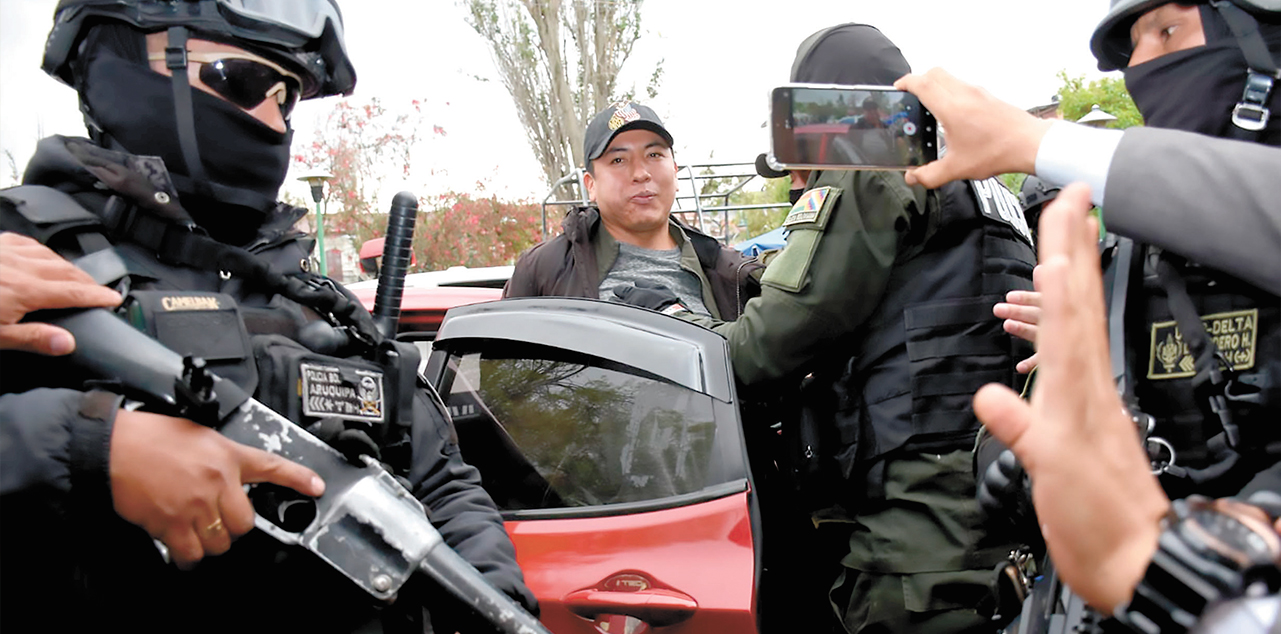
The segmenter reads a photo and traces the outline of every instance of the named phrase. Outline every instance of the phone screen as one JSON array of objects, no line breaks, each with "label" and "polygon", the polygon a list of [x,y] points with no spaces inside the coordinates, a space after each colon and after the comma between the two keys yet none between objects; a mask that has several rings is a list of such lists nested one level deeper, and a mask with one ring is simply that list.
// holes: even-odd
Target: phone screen
[{"label": "phone screen", "polygon": [[774,162],[783,167],[842,169],[904,169],[925,164],[937,158],[938,145],[935,120],[914,95],[888,87],[854,86],[789,85],[774,89],[771,102],[772,153]]}]

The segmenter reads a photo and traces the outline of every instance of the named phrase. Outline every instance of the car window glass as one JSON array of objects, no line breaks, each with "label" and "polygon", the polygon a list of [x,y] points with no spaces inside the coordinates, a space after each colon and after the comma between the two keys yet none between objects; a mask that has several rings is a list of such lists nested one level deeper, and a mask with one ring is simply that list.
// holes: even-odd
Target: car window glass
[{"label": "car window glass", "polygon": [[452,380],[446,398],[457,427],[465,459],[481,470],[485,486],[500,508],[507,510],[577,507],[647,501],[696,492],[729,480],[718,459],[717,428],[710,397],[615,364],[582,355],[558,355],[543,347],[525,346],[523,354],[485,355],[475,352],[451,358]]}]

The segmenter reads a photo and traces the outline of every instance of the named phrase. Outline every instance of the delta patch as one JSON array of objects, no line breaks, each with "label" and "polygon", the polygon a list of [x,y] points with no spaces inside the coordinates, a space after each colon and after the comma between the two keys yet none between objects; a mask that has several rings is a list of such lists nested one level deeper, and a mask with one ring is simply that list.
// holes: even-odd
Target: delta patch
[{"label": "delta patch", "polygon": [[800,224],[817,223],[830,193],[831,187],[821,187],[806,191],[793,207],[784,221],[782,226],[787,227]]},{"label": "delta patch", "polygon": [[[1245,310],[1207,315],[1201,318],[1207,334],[1222,355],[1231,365],[1233,370],[1244,370],[1254,367],[1257,344],[1258,324],[1258,309]],[[1152,323],[1149,368],[1147,379],[1163,380],[1191,377],[1195,375],[1195,360],[1175,321]]]},{"label": "delta patch", "polygon": [[379,372],[335,366],[303,363],[300,367],[302,410],[305,415],[320,418],[332,417],[380,424],[384,418],[384,406],[383,375]]}]

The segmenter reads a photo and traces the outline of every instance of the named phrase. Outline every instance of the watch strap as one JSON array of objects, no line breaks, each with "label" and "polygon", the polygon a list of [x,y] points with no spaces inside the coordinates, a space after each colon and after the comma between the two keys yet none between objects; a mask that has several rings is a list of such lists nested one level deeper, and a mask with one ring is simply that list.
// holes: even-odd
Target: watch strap
[{"label": "watch strap", "polygon": [[1195,551],[1174,527],[1167,527],[1163,532],[1143,578],[1136,588],[1130,602],[1116,609],[1116,617],[1135,631],[1145,634],[1183,634],[1196,624],[1208,605],[1224,597],[1224,592],[1215,582],[1230,584],[1234,572],[1215,562],[1206,560],[1203,555]]}]

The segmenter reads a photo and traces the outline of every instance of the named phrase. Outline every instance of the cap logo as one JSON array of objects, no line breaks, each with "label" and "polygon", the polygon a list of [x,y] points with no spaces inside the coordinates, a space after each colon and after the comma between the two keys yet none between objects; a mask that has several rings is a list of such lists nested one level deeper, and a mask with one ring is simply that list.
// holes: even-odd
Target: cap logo
[{"label": "cap logo", "polygon": [[617,130],[627,123],[638,120],[642,117],[630,103],[615,104],[615,111],[609,120],[608,126],[611,131]]}]

